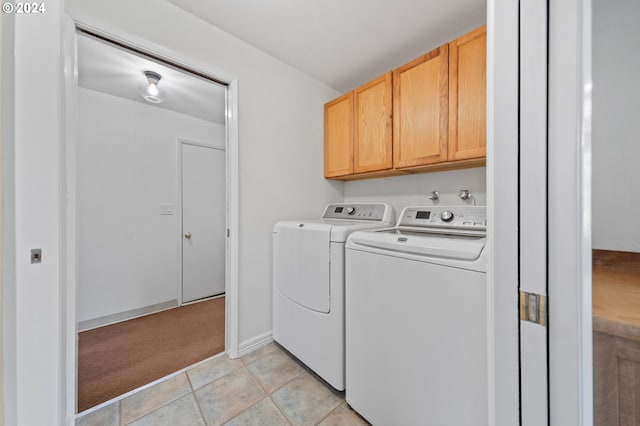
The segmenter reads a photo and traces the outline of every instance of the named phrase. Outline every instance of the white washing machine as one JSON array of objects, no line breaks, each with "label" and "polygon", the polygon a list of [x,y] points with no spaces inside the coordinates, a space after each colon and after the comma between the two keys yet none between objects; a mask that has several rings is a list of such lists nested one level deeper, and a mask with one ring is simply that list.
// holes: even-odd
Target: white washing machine
[{"label": "white washing machine", "polygon": [[383,230],[356,232],[349,237],[346,247],[346,401],[373,425],[485,426],[488,422],[486,236],[485,207],[412,207],[404,209],[396,227]]},{"label": "white washing machine", "polygon": [[387,204],[329,204],[320,219],[284,221],[276,224],[273,233],[273,338],[337,390],[344,390],[345,375],[344,298],[345,273],[344,266],[346,240],[351,231],[390,226],[394,220],[394,210]]}]

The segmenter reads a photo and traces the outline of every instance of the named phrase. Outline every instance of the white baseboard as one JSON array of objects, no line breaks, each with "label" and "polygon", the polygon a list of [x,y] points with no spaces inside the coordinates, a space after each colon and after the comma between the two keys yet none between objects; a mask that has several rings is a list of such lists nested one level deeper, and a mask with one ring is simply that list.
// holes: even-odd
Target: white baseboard
[{"label": "white baseboard", "polygon": [[77,331],[81,332],[100,327],[113,324],[119,322],[128,320],[177,307],[178,307],[178,301],[176,300],[169,301],[127,311],[106,316],[82,321],[79,321],[77,325]]},{"label": "white baseboard", "polygon": [[238,357],[243,356],[260,348],[274,341],[272,331],[269,331],[254,337],[246,340],[240,343],[238,349]]}]

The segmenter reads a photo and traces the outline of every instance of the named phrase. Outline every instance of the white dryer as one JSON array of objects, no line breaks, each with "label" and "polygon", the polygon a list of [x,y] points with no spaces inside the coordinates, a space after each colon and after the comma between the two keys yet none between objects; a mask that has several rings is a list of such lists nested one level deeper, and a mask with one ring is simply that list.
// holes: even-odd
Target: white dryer
[{"label": "white dryer", "polygon": [[488,422],[486,236],[485,207],[432,207],[405,207],[397,226],[390,229],[352,233],[347,242],[346,253],[346,400],[353,408],[374,425],[443,425],[487,426]]},{"label": "white dryer", "polygon": [[283,221],[276,224],[273,231],[273,335],[275,340],[304,363],[337,390],[344,390],[345,376],[345,332],[344,328],[345,256],[345,243],[350,233],[359,230],[390,226],[394,220],[393,208],[386,204],[329,204],[320,219]]}]

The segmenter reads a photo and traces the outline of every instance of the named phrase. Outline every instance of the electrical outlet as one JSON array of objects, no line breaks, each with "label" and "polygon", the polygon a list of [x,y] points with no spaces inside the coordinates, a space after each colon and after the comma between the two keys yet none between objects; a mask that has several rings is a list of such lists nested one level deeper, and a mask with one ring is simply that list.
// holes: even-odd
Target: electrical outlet
[{"label": "electrical outlet", "polygon": [[31,263],[33,264],[37,263],[41,263],[42,259],[42,249],[31,249]]}]

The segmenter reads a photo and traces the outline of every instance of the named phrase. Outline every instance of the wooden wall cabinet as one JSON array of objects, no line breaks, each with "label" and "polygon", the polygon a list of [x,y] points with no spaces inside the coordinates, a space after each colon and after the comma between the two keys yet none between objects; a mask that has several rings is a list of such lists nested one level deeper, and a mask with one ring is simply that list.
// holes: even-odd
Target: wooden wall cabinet
[{"label": "wooden wall cabinet", "polygon": [[486,147],[486,27],[483,26],[412,61],[330,102],[325,105],[325,177],[346,180],[480,166],[485,165]]},{"label": "wooden wall cabinet", "polygon": [[392,110],[392,73],[388,72],[366,84],[330,102],[325,105],[325,177],[340,177],[357,173],[376,172],[391,169],[392,165],[392,124],[391,120]]},{"label": "wooden wall cabinet", "polygon": [[444,45],[400,67],[394,71],[394,109],[393,113],[394,121],[394,167],[399,168],[425,165],[447,161],[448,105],[448,46]]},{"label": "wooden wall cabinet", "polygon": [[392,165],[392,74],[389,72],[354,90],[354,173],[360,173],[391,169]]},{"label": "wooden wall cabinet", "polygon": [[486,156],[486,27],[483,26],[449,43],[449,120],[448,161],[476,158],[482,158]]},{"label": "wooden wall cabinet", "polygon": [[325,158],[325,178],[338,177],[353,174],[353,91],[325,104],[325,120],[324,124],[325,132],[324,144]]}]

